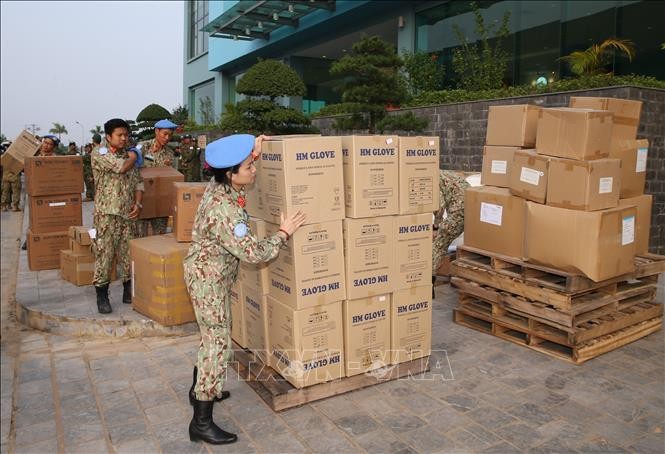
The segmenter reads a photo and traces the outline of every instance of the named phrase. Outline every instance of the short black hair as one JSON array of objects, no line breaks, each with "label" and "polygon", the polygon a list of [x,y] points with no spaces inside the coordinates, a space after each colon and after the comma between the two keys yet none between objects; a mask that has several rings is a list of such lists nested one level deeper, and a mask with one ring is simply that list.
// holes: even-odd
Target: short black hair
[{"label": "short black hair", "polygon": [[104,131],[106,135],[112,135],[113,131],[118,128],[125,128],[129,132],[130,128],[128,123],[124,120],[119,118],[114,118],[104,123]]},{"label": "short black hair", "polygon": [[92,142],[96,144],[100,144],[102,139],[100,134],[94,134],[92,138]]},{"label": "short black hair", "polygon": [[222,184],[226,184],[227,186],[231,186],[231,180],[227,174],[229,171],[233,174],[237,174],[242,163],[240,163],[232,167],[224,168],[211,168],[216,182]]}]

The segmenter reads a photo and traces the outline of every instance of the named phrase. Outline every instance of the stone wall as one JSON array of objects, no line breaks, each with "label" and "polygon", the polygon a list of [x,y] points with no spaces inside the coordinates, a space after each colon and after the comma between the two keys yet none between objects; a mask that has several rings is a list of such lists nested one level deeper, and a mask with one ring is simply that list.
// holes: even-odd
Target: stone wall
[{"label": "stone wall", "polygon": [[[439,136],[441,143],[441,168],[471,171],[480,171],[482,164],[482,153],[486,131],[488,107],[494,105],[521,104],[533,104],[545,107],[567,106],[570,96],[588,96],[611,97],[640,100],[643,105],[638,137],[648,139],[650,143],[647,166],[647,183],[646,192],[654,195],[651,224],[650,252],[665,254],[665,90],[631,87],[625,86],[590,90],[576,91],[493,100],[448,104],[417,108],[403,109],[397,112],[412,111],[416,116],[424,117],[430,120],[428,128],[423,134]],[[332,128],[334,116],[314,119],[314,125],[318,127],[323,135],[338,134]]]}]

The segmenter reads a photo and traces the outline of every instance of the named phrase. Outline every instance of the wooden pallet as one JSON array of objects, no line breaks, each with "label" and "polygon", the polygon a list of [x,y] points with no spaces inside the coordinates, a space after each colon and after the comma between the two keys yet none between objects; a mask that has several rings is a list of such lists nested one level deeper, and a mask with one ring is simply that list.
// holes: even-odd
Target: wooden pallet
[{"label": "wooden pallet", "polygon": [[[586,277],[556,269],[527,262],[514,258],[466,246],[458,246],[456,262],[474,267],[478,269],[488,271],[542,288],[554,290],[560,293],[571,294],[583,293],[597,289],[601,289],[616,283],[648,276],[653,276],[665,272],[665,256],[650,254],[639,255],[635,259],[635,270],[630,273],[607,280],[596,282]],[[453,274],[455,274],[454,262],[453,264]]]},{"label": "wooden pallet", "polygon": [[452,277],[451,284],[459,289],[462,295],[466,294],[503,307],[515,310],[564,330],[578,326],[582,323],[620,310],[642,302],[648,302],[653,300],[657,290],[655,281],[649,276],[638,280],[614,284],[610,290],[604,291],[594,291],[580,295],[570,300],[570,308],[559,308],[543,302],[530,300],[524,297],[459,277]]},{"label": "wooden pallet", "polygon": [[249,351],[243,349],[234,343],[235,360],[231,363],[243,380],[276,412],[348,392],[357,390],[380,383],[404,377],[413,377],[430,370],[429,356],[376,370],[366,374],[361,374],[311,386],[300,389],[294,387],[273,369],[265,365]]}]

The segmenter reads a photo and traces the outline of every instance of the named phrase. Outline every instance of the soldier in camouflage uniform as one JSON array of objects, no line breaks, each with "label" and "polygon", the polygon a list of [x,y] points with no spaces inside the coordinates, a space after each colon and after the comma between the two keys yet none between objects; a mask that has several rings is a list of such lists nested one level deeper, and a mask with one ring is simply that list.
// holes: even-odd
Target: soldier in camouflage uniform
[{"label": "soldier in camouflage uniform", "polygon": [[39,150],[36,156],[56,156],[55,152],[60,143],[59,139],[53,135],[47,135],[42,138],[43,139]]},{"label": "soldier in camouflage uniform", "polygon": [[88,143],[84,148],[84,153],[82,157],[83,163],[83,175],[85,186],[86,200],[94,200],[94,182],[91,164],[91,159],[92,145]]},{"label": "soldier in camouflage uniform", "polygon": [[201,151],[196,142],[192,142],[192,137],[188,133],[182,137],[180,160],[180,172],[184,174],[185,182],[197,182],[201,181],[201,168],[200,155]]},{"label": "soldier in camouflage uniform", "polygon": [[[439,186],[440,208],[435,214],[434,228],[432,274],[432,283],[435,283],[436,275],[437,271],[441,264],[441,260],[446,253],[450,245],[464,230],[464,195],[465,191],[469,186],[468,182],[462,177],[454,172],[446,170],[440,170]],[[447,214],[444,219],[444,212]],[[433,297],[435,296],[433,288]]]},{"label": "soldier in camouflage uniform", "polygon": [[1,207],[2,211],[7,211],[11,205],[12,211],[21,211],[20,206],[21,183],[20,172],[8,171],[4,171],[2,177],[2,184]]},{"label": "soldier in camouflage uniform", "polygon": [[[160,120],[155,125],[155,139],[139,142],[138,147],[143,155],[143,167],[169,167],[174,165],[175,158],[174,151],[167,145],[177,125],[167,120]],[[166,229],[168,222],[168,217],[140,220],[137,222],[138,236],[143,237],[148,236],[148,227],[152,225],[152,235],[160,235],[166,233]]]},{"label": "soldier in camouflage uniform", "polygon": [[135,221],[138,217],[142,208],[143,182],[136,164],[138,159],[140,164],[140,154],[136,152],[129,152],[125,149],[129,132],[129,126],[123,119],[112,119],[105,123],[104,128],[108,147],[96,148],[91,157],[93,174],[96,183],[95,208],[93,220],[96,234],[92,247],[95,257],[95,262],[93,282],[96,290],[99,313],[111,313],[112,309],[108,297],[111,268],[115,256],[120,267],[120,277],[123,282],[123,303],[131,305],[131,286],[129,242],[135,235]]},{"label": "soldier in camouflage uniform", "polygon": [[215,141],[208,146],[207,162],[213,168],[214,178],[208,185],[198,208],[192,231],[192,242],[184,263],[185,280],[201,332],[201,340],[194,375],[194,382],[190,391],[190,401],[194,408],[194,415],[189,427],[190,440],[217,444],[231,443],[237,441],[237,436],[222,430],[212,422],[213,402],[230,396],[223,390],[226,369],[232,354],[231,331],[230,290],[236,279],[240,260],[251,263],[267,262],[277,256],[281,247],[304,221],[304,215],[299,212],[286,218],[282,217],[281,229],[275,234],[259,242],[248,226],[248,216],[245,210],[244,186],[253,183],[255,176],[254,157],[259,153],[264,136],[255,137],[244,134],[231,136]]}]

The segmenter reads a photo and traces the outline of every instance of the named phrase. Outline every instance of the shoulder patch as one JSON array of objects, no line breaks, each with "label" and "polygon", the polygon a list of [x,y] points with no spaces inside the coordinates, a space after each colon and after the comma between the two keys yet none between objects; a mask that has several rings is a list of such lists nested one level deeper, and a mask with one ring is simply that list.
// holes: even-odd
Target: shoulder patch
[{"label": "shoulder patch", "polygon": [[99,149],[99,153],[100,155],[104,155],[107,154],[108,150],[106,147],[100,147]]},{"label": "shoulder patch", "polygon": [[236,238],[240,239],[244,238],[247,234],[248,233],[248,229],[247,224],[246,224],[242,222],[238,222],[240,223],[236,224],[233,230]]}]

